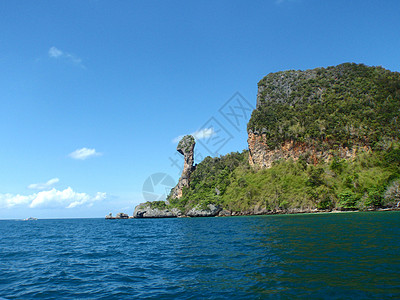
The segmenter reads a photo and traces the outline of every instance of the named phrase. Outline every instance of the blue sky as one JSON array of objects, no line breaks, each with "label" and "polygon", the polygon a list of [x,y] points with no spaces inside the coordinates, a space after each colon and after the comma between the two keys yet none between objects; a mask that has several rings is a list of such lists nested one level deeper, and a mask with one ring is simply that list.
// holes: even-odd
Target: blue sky
[{"label": "blue sky", "polygon": [[268,73],[290,69],[305,69],[351,62],[382,66],[393,71],[399,71],[400,53],[400,1],[346,1],[288,0],[240,1],[81,1],[22,1],[3,1],[0,5],[0,138],[0,218],[22,218],[101,217],[109,213],[125,212],[131,215],[136,204],[150,199],[162,197],[170,185],[178,180],[182,160],[176,152],[176,139],[191,132],[197,135],[197,162],[207,155],[218,155],[247,148],[246,124],[250,116],[249,111],[256,104],[257,82]]}]

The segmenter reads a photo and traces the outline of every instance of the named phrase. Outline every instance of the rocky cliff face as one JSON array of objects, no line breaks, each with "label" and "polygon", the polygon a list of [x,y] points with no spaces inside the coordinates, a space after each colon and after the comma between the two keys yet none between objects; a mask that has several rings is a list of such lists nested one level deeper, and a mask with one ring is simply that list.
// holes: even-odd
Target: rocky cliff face
[{"label": "rocky cliff face", "polygon": [[193,171],[195,167],[193,166],[194,162],[194,154],[195,140],[192,135],[187,135],[182,138],[177,147],[177,151],[184,156],[184,165],[183,170],[177,185],[172,189],[171,194],[171,199],[178,199],[182,197],[182,193],[183,187],[189,187],[190,176]]},{"label": "rocky cliff face", "polygon": [[[286,160],[290,158],[295,161],[302,157],[309,164],[316,164],[321,161],[329,161],[333,155],[331,150],[319,148],[317,143],[313,145],[309,145],[305,143],[290,141],[285,142],[281,147],[273,149],[269,149],[267,142],[267,138],[265,134],[256,133],[249,131],[248,135],[249,157],[249,164],[254,167],[263,168],[270,168],[275,161],[282,159]],[[335,155],[338,157],[348,159],[354,158],[358,151],[370,151],[369,147],[360,145],[351,149],[339,145],[335,150]]]},{"label": "rocky cliff face", "polygon": [[329,160],[333,155],[347,159],[354,157],[358,150],[369,151],[374,147],[379,148],[380,136],[392,139],[397,135],[397,121],[393,121],[396,116],[389,112],[397,105],[395,101],[390,102],[396,89],[389,86],[399,87],[397,83],[391,83],[388,76],[398,77],[398,74],[392,73],[381,68],[370,67],[347,63],[332,67],[301,71],[284,71],[268,74],[258,84],[257,105],[248,124],[249,161],[251,165],[266,168],[270,167],[275,160],[292,158],[296,160],[303,156],[308,163],[315,164],[322,160]]}]

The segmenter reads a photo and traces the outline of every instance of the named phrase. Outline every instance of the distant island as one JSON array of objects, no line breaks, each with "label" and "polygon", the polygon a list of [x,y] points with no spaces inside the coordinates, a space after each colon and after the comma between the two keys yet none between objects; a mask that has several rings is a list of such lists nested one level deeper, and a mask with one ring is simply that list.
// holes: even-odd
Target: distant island
[{"label": "distant island", "polygon": [[301,71],[285,71],[267,74],[258,84],[257,107],[253,112],[247,126],[248,138],[248,149],[218,157],[207,157],[195,167],[194,156],[195,139],[190,135],[183,137],[176,150],[184,156],[184,169],[177,185],[171,191],[166,201],[144,202],[135,208],[133,217],[142,218],[250,215],[282,213],[296,213],[330,211],[399,209],[400,203],[400,73],[387,70],[381,67],[371,67],[361,64],[345,63],[337,66]]},{"label": "distant island", "polygon": [[110,213],[107,215],[106,215],[105,219],[111,220],[114,219],[128,219],[130,218],[129,215],[121,212],[119,213],[117,213],[116,216],[113,216],[112,213]]}]

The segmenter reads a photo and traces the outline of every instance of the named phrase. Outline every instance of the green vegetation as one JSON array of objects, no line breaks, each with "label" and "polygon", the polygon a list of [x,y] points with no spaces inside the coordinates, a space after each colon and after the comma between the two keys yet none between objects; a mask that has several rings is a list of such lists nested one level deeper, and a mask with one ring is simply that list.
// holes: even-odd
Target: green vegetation
[{"label": "green vegetation", "polygon": [[183,212],[196,205],[205,206],[210,203],[217,204],[226,209],[239,212],[250,211],[257,206],[271,211],[286,209],[314,209],[365,209],[392,205],[396,205],[400,200],[400,162],[392,163],[392,153],[399,151],[399,144],[394,144],[386,151],[365,152],[360,154],[353,160],[347,160],[335,158],[328,162],[324,162],[315,166],[305,164],[303,159],[278,161],[270,169],[253,170],[248,163],[248,152],[233,153],[217,158],[208,157],[198,165],[193,175],[189,190],[185,188],[182,199],[171,200],[171,207],[180,207]]},{"label": "green vegetation", "polygon": [[[250,212],[259,207],[268,211],[298,209],[364,209],[400,205],[400,130],[398,119],[400,108],[400,74],[376,67],[346,63],[338,66],[305,71],[289,71],[270,74],[260,81],[257,109],[253,111],[252,116],[248,124],[248,130],[264,134],[270,149],[279,148],[283,142],[291,140],[304,143],[331,154],[333,158],[328,161],[321,161],[316,165],[307,164],[307,157],[300,157],[296,162],[291,159],[276,161],[269,169],[258,169],[250,167],[248,160],[248,150],[241,153],[232,153],[216,158],[207,157],[197,166],[190,179],[190,187],[183,190],[183,196],[179,199],[169,199],[169,208],[176,207],[184,212],[197,205],[204,208],[211,203],[234,212]],[[354,159],[342,159],[337,151],[340,146],[352,148],[362,146],[373,151],[358,151]]]},{"label": "green vegetation", "polygon": [[357,145],[364,145],[369,146],[373,149],[381,149],[388,140],[400,140],[400,123],[398,119],[400,108],[400,74],[377,67],[346,63],[335,67],[322,68],[305,71],[288,71],[269,74],[259,82],[260,93],[258,97],[258,108],[252,112],[252,116],[248,124],[248,129],[266,134],[268,145],[271,149],[278,147],[285,141],[290,140],[304,142],[315,145],[322,149],[330,149],[338,145],[350,147]]},{"label": "green vegetation", "polygon": [[198,204],[203,208],[212,203],[215,204],[220,204],[222,195],[224,195],[228,187],[231,183],[230,176],[237,167],[247,165],[248,167],[248,152],[245,151],[241,153],[232,153],[224,156],[213,158],[207,157],[199,164],[197,166],[195,170],[191,175],[190,188],[188,188],[183,190],[183,197],[178,201],[185,203],[185,207],[192,207]]},{"label": "green vegetation", "polygon": [[165,202],[166,201],[153,201],[151,202],[147,202],[147,204],[149,204],[152,209],[158,209],[162,210],[167,208],[167,206]]}]

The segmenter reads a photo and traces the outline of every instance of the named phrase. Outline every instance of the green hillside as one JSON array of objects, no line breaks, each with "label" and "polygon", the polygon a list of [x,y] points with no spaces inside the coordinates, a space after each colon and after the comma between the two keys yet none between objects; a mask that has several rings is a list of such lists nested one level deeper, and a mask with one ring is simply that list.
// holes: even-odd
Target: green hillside
[{"label": "green hillside", "polygon": [[[330,153],[333,158],[328,161],[321,161],[316,165],[307,164],[307,158],[278,160],[268,169],[251,168],[248,161],[248,150],[241,153],[232,153],[216,158],[206,157],[197,167],[191,176],[189,188],[184,188],[182,199],[170,199],[170,207],[179,207],[183,212],[197,205],[204,208],[211,203],[233,212],[250,213],[262,209],[266,211],[294,211],[301,209],[364,209],[397,205],[400,200],[400,163],[399,122],[398,118],[400,110],[400,74],[377,67],[345,63],[336,67],[321,68],[305,71],[288,71],[269,74],[260,81],[257,105],[248,124],[248,130],[266,135],[269,149],[279,148],[282,143],[290,140],[316,146]],[[351,147],[357,145],[366,145],[371,151],[357,153],[353,159],[341,159],[335,152],[338,146]]]}]

